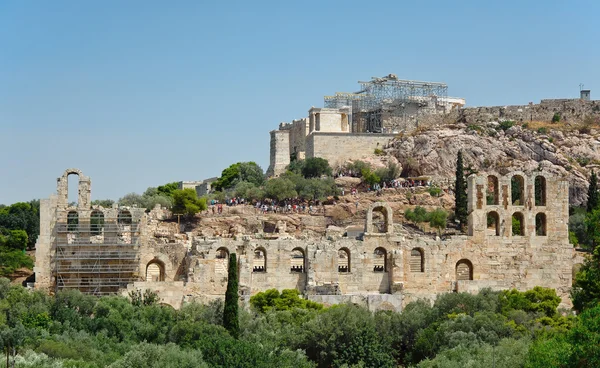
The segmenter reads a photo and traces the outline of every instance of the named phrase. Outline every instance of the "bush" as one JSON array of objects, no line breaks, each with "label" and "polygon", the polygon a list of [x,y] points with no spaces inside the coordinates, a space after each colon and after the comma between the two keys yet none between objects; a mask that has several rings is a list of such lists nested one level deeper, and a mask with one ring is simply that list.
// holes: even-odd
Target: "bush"
[{"label": "bush", "polygon": [[560,122],[561,118],[561,114],[558,112],[556,112],[553,116],[551,121],[553,122],[551,123],[556,123]]},{"label": "bush", "polygon": [[306,178],[311,178],[320,177],[324,175],[328,176],[332,176],[332,170],[327,160],[322,158],[316,157],[312,157],[314,158],[309,158],[305,160],[301,170],[302,175]]},{"label": "bush", "polygon": [[436,186],[430,186],[428,190],[429,194],[433,197],[438,197],[441,195],[442,191],[442,189]]},{"label": "bush", "polygon": [[537,132],[540,134],[546,134],[548,133],[548,129],[545,127],[541,127],[537,129]]},{"label": "bush", "polygon": [[380,156],[385,154],[383,150],[384,149],[376,148],[375,147],[374,153],[375,155]]},{"label": "bush", "polygon": [[296,308],[305,309],[319,310],[323,309],[323,305],[309,300],[300,298],[298,290],[294,289],[284,289],[281,293],[276,289],[269,289],[264,292],[260,292],[250,298],[250,305],[258,311],[264,313],[271,310],[282,311]]},{"label": "bush", "polygon": [[510,128],[515,125],[515,122],[513,121],[508,120],[506,121],[502,121],[498,126],[498,128],[504,131],[508,130]]}]

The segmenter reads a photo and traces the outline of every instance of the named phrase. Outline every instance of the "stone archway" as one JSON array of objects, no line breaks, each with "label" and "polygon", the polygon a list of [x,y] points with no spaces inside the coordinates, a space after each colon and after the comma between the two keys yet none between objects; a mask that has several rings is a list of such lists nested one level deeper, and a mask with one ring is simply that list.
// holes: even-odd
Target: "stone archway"
[{"label": "stone archway", "polygon": [[[393,233],[393,212],[391,208],[387,203],[383,202],[377,202],[372,204],[369,208],[367,213],[367,217],[366,232],[370,234],[383,233],[388,234]],[[383,228],[381,229],[374,225],[373,216],[373,212],[378,212],[382,214],[384,220],[383,224]]]}]

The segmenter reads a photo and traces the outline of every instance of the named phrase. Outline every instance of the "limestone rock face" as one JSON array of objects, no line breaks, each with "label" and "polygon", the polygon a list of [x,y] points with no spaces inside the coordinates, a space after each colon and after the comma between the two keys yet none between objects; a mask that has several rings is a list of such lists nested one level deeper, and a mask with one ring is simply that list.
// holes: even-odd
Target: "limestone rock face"
[{"label": "limestone rock face", "polygon": [[473,126],[461,124],[450,125],[433,130],[420,132],[416,134],[397,138],[391,144],[392,148],[389,152],[405,167],[405,171],[409,176],[428,175],[442,186],[453,185],[457,152],[462,151],[466,166],[480,172],[497,171],[502,175],[514,170],[528,171],[545,170],[553,175],[566,178],[569,183],[569,200],[571,205],[581,205],[586,203],[587,197],[588,178],[592,169],[598,170],[600,162],[600,143],[594,131],[590,134],[581,134],[576,130],[565,132],[557,130],[539,130],[543,133],[516,125],[504,131],[495,129],[497,122]]}]

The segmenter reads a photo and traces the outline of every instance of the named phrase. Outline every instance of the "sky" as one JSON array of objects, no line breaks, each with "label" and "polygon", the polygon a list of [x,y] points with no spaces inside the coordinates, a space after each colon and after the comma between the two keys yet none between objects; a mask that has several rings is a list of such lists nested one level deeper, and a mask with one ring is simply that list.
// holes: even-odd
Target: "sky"
[{"label": "sky", "polygon": [[0,0],[0,204],[47,197],[56,191],[56,180],[67,168],[76,167],[92,179],[92,199],[117,199],[125,194],[174,181],[199,180],[216,176],[231,163],[253,160],[266,170],[269,163],[269,133],[281,122],[306,117],[311,106],[322,107],[324,95],[359,90],[358,81],[393,73],[402,79],[446,82],[451,96],[466,98],[467,106],[525,104],[547,98],[577,98],[581,83],[592,92],[592,99],[600,95],[600,27],[597,20],[600,9],[599,1],[342,1],[119,1],[34,1]]}]

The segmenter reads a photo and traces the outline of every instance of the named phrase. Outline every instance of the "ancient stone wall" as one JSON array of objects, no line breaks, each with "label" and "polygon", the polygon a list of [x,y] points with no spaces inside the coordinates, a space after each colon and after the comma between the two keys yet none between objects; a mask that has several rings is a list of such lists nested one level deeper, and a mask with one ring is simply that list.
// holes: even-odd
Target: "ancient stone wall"
[{"label": "ancient stone wall", "polygon": [[541,121],[550,122],[557,112],[560,116],[560,122],[577,123],[582,121],[586,117],[591,117],[600,118],[600,100],[589,101],[578,99],[546,99],[537,104],[506,106],[480,107],[470,107],[461,109],[455,111],[452,117],[459,121],[469,124],[475,124],[486,123],[492,121],[501,121],[510,120],[519,122],[536,121]]},{"label": "ancient stone wall", "polygon": [[306,148],[306,157],[320,157],[328,160],[332,167],[350,160],[360,159],[367,155],[372,155],[376,148],[383,148],[396,135],[392,134],[330,133],[318,132],[314,132],[307,137]]},{"label": "ancient stone wall", "polygon": [[270,165],[266,172],[267,176],[277,176],[285,172],[285,168],[290,164],[290,131],[286,129],[287,130],[274,130],[270,132]]},{"label": "ancient stone wall", "polygon": [[[404,305],[418,299],[434,300],[441,292],[476,292],[486,287],[496,290],[515,288],[522,291],[538,286],[555,288],[565,308],[570,306],[569,295],[574,267],[583,261],[568,242],[568,186],[566,181],[541,171],[532,173],[514,172],[504,176],[494,173],[473,175],[468,178],[469,234],[441,239],[432,235],[414,235],[393,224],[392,206],[384,202],[373,203],[368,209],[365,222],[365,232],[359,238],[344,236],[329,236],[317,238],[295,238],[286,234],[284,223],[278,225],[280,232],[267,239],[260,233],[230,238],[194,236],[190,233],[181,234],[175,223],[160,221],[164,217],[159,207],[145,214],[143,209],[128,208],[138,229],[118,235],[109,233],[124,229],[107,225],[119,218],[122,208],[76,208],[82,226],[76,234],[57,231],[64,224],[59,195],[41,202],[41,230],[36,251],[36,287],[49,289],[58,282],[59,272],[51,265],[58,264],[76,269],[96,256],[88,253],[90,247],[104,256],[112,254],[122,265],[122,254],[132,255],[136,270],[129,283],[120,287],[121,292],[150,289],[158,293],[162,302],[178,307],[188,300],[208,301],[223,297],[226,291],[228,258],[234,252],[238,255],[240,296],[244,300],[257,293],[269,289],[296,289],[309,299],[325,303],[356,302],[374,309],[401,310]],[[104,212],[106,228],[96,235],[91,234],[91,212],[99,210]],[[67,261],[56,258],[60,246],[69,248],[69,257],[84,252],[78,261]],[[109,282],[116,275],[88,272],[87,278],[107,278],[96,283]],[[92,294],[96,291],[83,284],[79,289]],[[518,218],[519,227],[513,226],[513,218]]]}]

